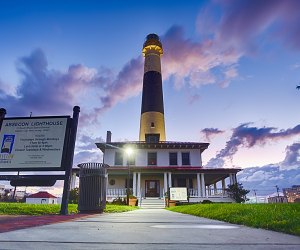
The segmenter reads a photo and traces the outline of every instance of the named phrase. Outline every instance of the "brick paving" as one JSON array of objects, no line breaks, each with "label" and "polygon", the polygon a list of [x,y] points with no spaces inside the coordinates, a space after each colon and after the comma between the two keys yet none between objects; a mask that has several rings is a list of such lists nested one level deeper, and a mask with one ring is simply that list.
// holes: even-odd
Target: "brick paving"
[{"label": "brick paving", "polygon": [[84,217],[90,216],[90,214],[73,214],[69,215],[45,215],[41,216],[19,215],[0,215],[0,233],[2,233],[17,230],[22,229],[39,226],[52,224],[57,223],[74,220]]}]

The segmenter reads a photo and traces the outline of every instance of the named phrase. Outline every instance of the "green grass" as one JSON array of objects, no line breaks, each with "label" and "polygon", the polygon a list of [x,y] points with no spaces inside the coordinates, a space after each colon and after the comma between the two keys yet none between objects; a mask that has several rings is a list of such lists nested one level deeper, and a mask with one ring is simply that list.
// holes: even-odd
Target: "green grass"
[{"label": "green grass", "polygon": [[[59,214],[60,212],[60,205],[56,205],[50,204],[52,205],[42,204],[37,204],[15,203],[7,203],[1,202],[0,205],[0,215],[50,215]],[[130,211],[136,209],[136,207],[131,207],[123,205],[112,205],[108,204],[104,212],[109,213],[123,212]],[[77,204],[69,204],[68,209],[70,214],[71,213],[78,213],[77,206]]]},{"label": "green grass", "polygon": [[197,216],[219,220],[237,224],[240,224],[252,227],[266,229],[300,236],[300,204],[229,204],[215,204],[202,204],[186,205],[167,208],[168,210]]}]

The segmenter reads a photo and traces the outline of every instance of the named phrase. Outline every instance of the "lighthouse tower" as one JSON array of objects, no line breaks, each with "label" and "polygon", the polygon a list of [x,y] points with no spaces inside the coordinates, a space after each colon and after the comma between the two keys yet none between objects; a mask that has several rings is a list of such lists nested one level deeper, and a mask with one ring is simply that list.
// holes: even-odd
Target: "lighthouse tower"
[{"label": "lighthouse tower", "polygon": [[165,128],[164,113],[163,96],[162,83],[161,66],[161,62],[160,58],[163,53],[162,45],[157,34],[149,34],[146,38],[143,48],[142,52],[144,57],[145,57],[144,68],[143,87],[142,100],[139,141],[153,142],[166,141]]}]

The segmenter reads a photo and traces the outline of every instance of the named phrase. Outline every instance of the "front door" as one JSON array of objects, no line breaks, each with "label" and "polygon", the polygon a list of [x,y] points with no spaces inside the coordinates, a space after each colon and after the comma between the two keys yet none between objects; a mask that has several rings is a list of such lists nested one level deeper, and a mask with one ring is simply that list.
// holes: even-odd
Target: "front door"
[{"label": "front door", "polygon": [[157,197],[161,196],[159,194],[160,189],[159,191],[159,180],[146,180],[145,183],[145,196],[148,197]]}]

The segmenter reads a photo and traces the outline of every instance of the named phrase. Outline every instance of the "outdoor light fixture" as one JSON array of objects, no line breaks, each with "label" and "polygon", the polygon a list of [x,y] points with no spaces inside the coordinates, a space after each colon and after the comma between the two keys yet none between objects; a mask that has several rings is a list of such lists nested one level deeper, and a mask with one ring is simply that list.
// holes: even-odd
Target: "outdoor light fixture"
[{"label": "outdoor light fixture", "polygon": [[131,147],[127,147],[125,150],[126,153],[129,158],[133,153],[133,149]]},{"label": "outdoor light fixture", "polygon": [[125,151],[127,155],[127,164],[128,170],[127,185],[127,191],[126,189],[127,197],[127,205],[129,205],[130,188],[130,157],[133,153],[133,149],[131,147],[127,147],[126,149],[125,147]]}]

